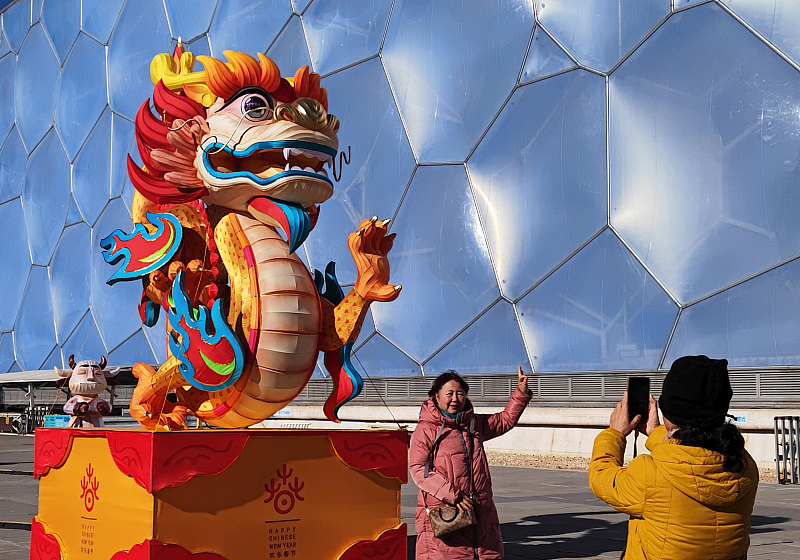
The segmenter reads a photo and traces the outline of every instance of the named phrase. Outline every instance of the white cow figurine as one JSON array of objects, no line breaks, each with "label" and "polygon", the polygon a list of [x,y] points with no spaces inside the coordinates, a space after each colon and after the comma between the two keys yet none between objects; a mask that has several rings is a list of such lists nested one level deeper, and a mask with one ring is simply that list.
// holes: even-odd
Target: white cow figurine
[{"label": "white cow figurine", "polygon": [[83,360],[76,363],[73,354],[68,359],[71,370],[57,370],[60,376],[69,378],[69,388],[73,395],[64,406],[64,412],[72,417],[67,427],[104,427],[103,417],[111,413],[111,404],[97,396],[107,388],[106,378],[115,376],[118,371],[108,372],[103,371],[106,365],[106,359],[103,355],[99,364],[92,360]]}]

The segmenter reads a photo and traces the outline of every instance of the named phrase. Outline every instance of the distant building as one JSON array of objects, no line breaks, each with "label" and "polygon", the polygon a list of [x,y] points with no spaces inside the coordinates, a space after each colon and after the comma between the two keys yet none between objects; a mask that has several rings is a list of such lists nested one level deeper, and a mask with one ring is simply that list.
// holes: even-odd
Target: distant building
[{"label": "distant building", "polygon": [[[374,306],[355,348],[356,366],[372,376],[429,376],[450,367],[467,374],[513,373],[518,365],[538,373],[582,372],[624,377],[631,371],[662,372],[680,355],[704,353],[743,369],[740,389],[761,403],[798,399],[800,376],[781,373],[800,365],[800,47],[800,10],[791,2],[673,1],[626,2],[622,0],[456,1],[201,0],[182,2],[150,0],[59,1],[23,0],[3,5],[0,44],[0,373],[64,367],[66,359],[107,355],[112,366],[166,360],[164,322],[144,328],[136,310],[142,292],[139,282],[105,285],[114,269],[103,262],[98,241],[118,227],[129,231],[132,188],[124,170],[127,152],[139,161],[133,135],[135,111],[152,93],[148,67],[154,55],[171,50],[180,36],[189,51],[222,57],[222,50],[265,51],[288,76],[305,63],[322,76],[332,112],[341,120],[340,147],[352,154],[332,199],[323,205],[318,225],[299,252],[314,269],[336,260],[340,282],[352,284],[356,275],[344,240],[364,217],[390,218],[397,237],[391,256],[392,281],[404,286],[398,302]],[[759,371],[772,372],[769,384],[752,382]]]}]

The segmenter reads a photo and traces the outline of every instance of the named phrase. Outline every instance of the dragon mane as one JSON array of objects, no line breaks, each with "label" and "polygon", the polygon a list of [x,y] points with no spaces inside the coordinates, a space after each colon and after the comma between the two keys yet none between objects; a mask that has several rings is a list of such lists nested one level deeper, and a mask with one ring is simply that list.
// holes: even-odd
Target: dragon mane
[{"label": "dragon mane", "polygon": [[[182,204],[196,209],[204,225],[206,250],[203,260],[210,264],[211,283],[206,304],[211,307],[225,281],[219,274],[218,264],[220,259],[205,205],[200,199],[209,192],[194,168],[194,158],[203,136],[209,132],[205,119],[207,109],[219,99],[226,100],[243,88],[250,86],[262,87],[281,103],[289,103],[302,97],[313,97],[327,109],[327,91],[320,87],[320,77],[304,66],[292,78],[282,78],[276,64],[262,53],[258,53],[258,60],[247,54],[234,51],[224,51],[228,63],[209,56],[197,56],[206,70],[193,72],[195,57],[179,43],[172,56],[165,53],[157,55],[151,62],[151,79],[154,84],[153,103],[157,112],[154,116],[148,99],[139,107],[135,120],[135,136],[138,150],[143,164],[140,168],[128,154],[127,169],[133,185],[140,195],[155,205],[155,210],[161,212]],[[143,322],[150,324],[156,320],[155,304],[149,302],[144,292],[139,310]]]},{"label": "dragon mane", "polygon": [[279,102],[288,103],[303,97],[315,98],[327,111],[327,91],[320,86],[320,76],[303,65],[292,78],[282,78],[276,64],[262,53],[258,53],[258,60],[248,54],[235,51],[224,51],[228,63],[209,56],[197,56],[205,71],[193,72],[195,57],[178,44],[172,57],[164,52],[156,56],[151,63],[151,78],[155,86],[153,98],[157,116],[152,113],[149,100],[145,100],[138,110],[135,121],[135,134],[138,150],[144,166],[140,168],[129,155],[127,161],[128,172],[135,189],[148,200],[160,205],[172,205],[197,201],[209,192],[197,176],[169,169],[167,162],[176,159],[186,159],[186,152],[180,154],[181,136],[178,132],[188,121],[196,121],[189,128],[191,139],[199,144],[201,134],[208,131],[205,122],[206,111],[218,98],[226,100],[243,88],[253,86],[262,87]]}]

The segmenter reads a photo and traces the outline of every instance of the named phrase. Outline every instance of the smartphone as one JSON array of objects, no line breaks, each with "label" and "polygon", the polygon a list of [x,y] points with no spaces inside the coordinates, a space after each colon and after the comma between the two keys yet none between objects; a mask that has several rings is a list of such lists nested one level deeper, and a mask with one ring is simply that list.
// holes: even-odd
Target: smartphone
[{"label": "smartphone", "polygon": [[646,377],[631,377],[628,379],[627,392],[629,419],[632,420],[637,415],[641,415],[641,420],[647,420],[649,407],[650,385],[650,379]]}]

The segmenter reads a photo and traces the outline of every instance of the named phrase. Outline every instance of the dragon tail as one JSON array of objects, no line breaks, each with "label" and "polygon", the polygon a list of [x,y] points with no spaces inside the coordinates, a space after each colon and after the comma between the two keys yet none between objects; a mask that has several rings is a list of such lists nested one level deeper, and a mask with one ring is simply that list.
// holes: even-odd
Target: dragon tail
[{"label": "dragon tail", "polygon": [[[349,342],[337,350],[324,352],[324,364],[333,382],[333,389],[325,403],[323,409],[325,415],[329,420],[339,423],[338,411],[345,404],[358,396],[363,388],[363,381],[360,375],[350,361],[353,343]],[[324,276],[320,272],[315,270],[314,279],[321,296],[337,306],[344,298],[344,294],[335,276],[335,262],[330,262],[326,268]]]},{"label": "dragon tail", "polygon": [[339,409],[345,404],[358,396],[363,388],[363,381],[360,375],[350,361],[352,343],[348,343],[337,351],[325,352],[324,363],[333,381],[334,387],[323,408],[326,417],[333,422],[339,422],[338,415]]}]

